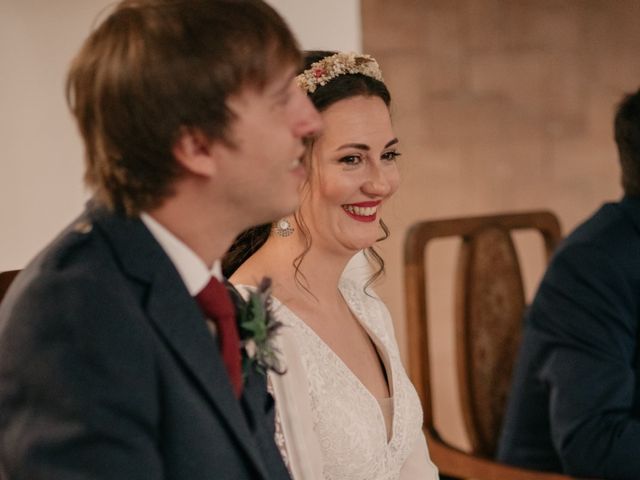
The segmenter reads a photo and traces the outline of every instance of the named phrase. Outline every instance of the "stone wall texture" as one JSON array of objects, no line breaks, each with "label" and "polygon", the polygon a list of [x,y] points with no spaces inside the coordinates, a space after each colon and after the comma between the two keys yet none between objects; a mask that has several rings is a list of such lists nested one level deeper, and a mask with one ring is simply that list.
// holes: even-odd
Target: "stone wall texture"
[{"label": "stone wall texture", "polygon": [[[393,116],[403,155],[399,160],[403,177],[401,188],[385,209],[384,217],[393,235],[380,246],[387,264],[387,277],[377,288],[392,312],[403,353],[406,342],[402,283],[402,247],[405,230],[413,223],[425,219],[549,208],[559,216],[565,234],[605,201],[620,198],[619,171],[612,133],[613,112],[622,95],[640,88],[640,0],[361,0],[364,51],[377,57],[394,99]],[[430,310],[435,319],[430,342],[436,357],[435,380],[438,389],[435,411],[446,437],[462,446],[466,443],[457,404],[450,298],[456,243],[443,241],[428,252],[432,292]],[[530,300],[542,272],[542,243],[535,235],[523,234],[516,241],[525,271],[527,296]]]}]

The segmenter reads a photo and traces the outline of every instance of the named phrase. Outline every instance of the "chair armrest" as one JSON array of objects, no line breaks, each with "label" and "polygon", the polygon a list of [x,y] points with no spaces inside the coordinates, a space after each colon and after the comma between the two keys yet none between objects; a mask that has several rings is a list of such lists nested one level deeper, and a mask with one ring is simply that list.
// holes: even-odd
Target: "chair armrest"
[{"label": "chair armrest", "polygon": [[439,474],[463,478],[472,478],[476,480],[577,480],[572,477],[556,473],[538,471],[525,469],[504,464],[488,459],[472,455],[447,444],[433,433],[425,431],[431,459],[439,469]]}]

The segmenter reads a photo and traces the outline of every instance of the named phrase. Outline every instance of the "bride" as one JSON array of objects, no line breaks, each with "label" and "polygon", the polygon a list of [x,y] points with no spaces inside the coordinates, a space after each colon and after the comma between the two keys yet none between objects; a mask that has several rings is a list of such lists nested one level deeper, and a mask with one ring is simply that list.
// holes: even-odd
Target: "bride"
[{"label": "bride", "polygon": [[306,69],[296,79],[323,116],[324,132],[309,142],[305,160],[309,173],[298,212],[271,225],[255,228],[241,235],[225,260],[225,272],[235,271],[230,280],[245,294],[264,276],[273,279],[273,312],[282,325],[277,341],[287,372],[283,375],[269,373],[276,404],[276,439],[294,480],[327,479],[376,480],[437,479],[437,470],[430,460],[422,430],[422,413],[418,397],[404,370],[388,310],[368,285],[357,284],[341,274],[353,255],[364,249],[377,268],[370,282],[383,273],[384,263],[372,246],[389,232],[380,217],[385,201],[396,191],[400,178],[396,161],[400,154],[389,114],[390,97],[376,60],[366,55],[313,51],[306,57]]}]

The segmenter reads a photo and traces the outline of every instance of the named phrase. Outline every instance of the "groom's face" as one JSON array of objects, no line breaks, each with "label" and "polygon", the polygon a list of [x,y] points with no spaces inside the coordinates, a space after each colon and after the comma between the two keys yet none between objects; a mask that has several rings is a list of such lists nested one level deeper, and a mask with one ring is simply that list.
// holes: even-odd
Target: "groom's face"
[{"label": "groom's face", "polygon": [[321,130],[321,118],[302,89],[298,87],[294,79],[295,71],[293,66],[285,69],[261,90],[249,86],[229,99],[228,105],[235,115],[230,127],[228,138],[234,145],[228,149],[223,167],[229,198],[238,218],[246,219],[246,227],[269,222],[293,212],[299,204],[299,190],[308,173],[301,161],[304,151],[303,138],[316,135]]}]

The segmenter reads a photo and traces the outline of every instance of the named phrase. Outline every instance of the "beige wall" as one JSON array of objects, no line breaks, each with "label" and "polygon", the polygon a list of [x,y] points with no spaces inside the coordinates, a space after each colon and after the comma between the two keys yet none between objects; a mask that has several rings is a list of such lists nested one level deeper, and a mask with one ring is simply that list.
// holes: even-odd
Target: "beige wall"
[{"label": "beige wall", "polygon": [[0,141],[0,270],[21,268],[34,253],[80,210],[84,196],[81,180],[82,154],[78,136],[65,107],[63,88],[65,70],[73,54],[89,31],[92,20],[107,2],[96,0],[58,0],[51,2],[44,0],[0,0]]},{"label": "beige wall", "polygon": [[[388,267],[387,281],[377,289],[387,301],[399,328],[399,339],[404,345],[401,254],[403,235],[408,225],[421,219],[549,207],[559,215],[565,232],[606,200],[621,196],[611,125],[614,106],[623,93],[640,87],[640,3],[636,0],[411,0],[362,0],[363,50],[378,57],[395,100],[394,119],[404,154],[400,161],[405,180],[385,216],[394,235],[382,246]],[[435,411],[448,414],[450,419],[444,427],[449,437],[464,444],[454,399],[454,365],[449,356],[453,340],[445,298],[451,282],[445,272],[454,267],[450,258],[453,246],[442,246],[429,253],[435,272],[432,278],[439,293],[434,299],[437,322],[431,345],[440,360],[436,378],[441,389]],[[523,238],[523,245],[537,249],[524,257],[530,296],[542,271],[533,265],[542,258],[536,237]]]},{"label": "beige wall", "polygon": [[[63,90],[64,79],[69,62],[96,21],[102,18],[114,0],[0,0],[0,271],[24,267],[28,260],[40,249],[66,224],[79,213],[87,195],[82,184],[82,145],[65,104]],[[268,0],[291,24],[304,48],[321,48],[359,50],[361,38],[359,0]]]}]

